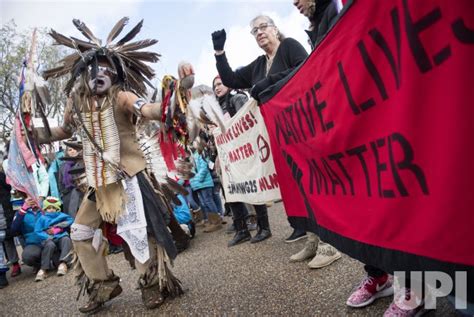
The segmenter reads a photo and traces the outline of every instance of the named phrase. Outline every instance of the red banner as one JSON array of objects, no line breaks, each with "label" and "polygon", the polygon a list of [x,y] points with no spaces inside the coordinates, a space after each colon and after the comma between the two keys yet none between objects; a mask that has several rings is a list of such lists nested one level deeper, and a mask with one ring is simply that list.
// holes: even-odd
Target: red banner
[{"label": "red banner", "polygon": [[[474,73],[474,5],[471,0],[445,1],[377,1],[357,0],[344,10],[340,19],[303,65],[290,80],[276,88],[276,94],[263,104],[262,110],[269,134],[283,199],[289,216],[308,216],[307,210],[311,209],[319,226],[342,237],[371,246],[413,254],[445,262],[474,266],[474,247],[472,231],[474,227],[474,89],[472,77]],[[305,207],[303,196],[307,201],[310,208]]]}]

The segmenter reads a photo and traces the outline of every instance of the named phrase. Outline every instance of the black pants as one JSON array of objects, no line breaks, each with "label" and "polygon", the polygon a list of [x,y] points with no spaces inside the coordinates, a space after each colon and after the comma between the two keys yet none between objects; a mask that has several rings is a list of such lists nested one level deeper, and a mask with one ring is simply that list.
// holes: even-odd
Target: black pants
[{"label": "black pants", "polygon": [[253,205],[255,209],[257,217],[257,222],[259,229],[271,230],[270,229],[268,217],[268,212],[267,207],[264,203],[263,205]]},{"label": "black pants", "polygon": [[[386,272],[374,266],[370,265],[364,265],[364,268],[368,275],[368,276],[376,278],[378,278],[384,275],[384,274],[388,274]],[[405,286],[406,288],[410,288],[411,286],[410,272],[406,272],[405,281]]]},{"label": "black pants", "polygon": [[248,211],[244,203],[240,202],[230,202],[232,203],[227,203],[229,204],[233,214],[234,219],[240,220],[241,219],[245,219],[248,215]]},{"label": "black pants", "polygon": [[364,268],[368,275],[368,276],[376,278],[378,278],[386,274],[386,272],[374,266],[370,265],[364,265]]}]

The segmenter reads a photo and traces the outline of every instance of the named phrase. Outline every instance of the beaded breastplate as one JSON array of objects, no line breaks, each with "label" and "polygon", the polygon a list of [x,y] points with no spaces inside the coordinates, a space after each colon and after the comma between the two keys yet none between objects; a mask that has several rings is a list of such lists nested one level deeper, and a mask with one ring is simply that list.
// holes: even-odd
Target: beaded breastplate
[{"label": "beaded breastplate", "polygon": [[117,166],[120,161],[120,141],[118,129],[114,117],[114,109],[110,102],[103,102],[106,104],[98,109],[92,106],[90,111],[83,111],[81,114],[84,127],[89,133],[96,143],[103,151],[101,156],[88,138],[83,130],[83,151],[84,161],[86,168],[86,174],[88,183],[91,187],[98,188],[116,182],[120,179],[116,169],[110,164],[106,162],[106,160],[111,162]]}]

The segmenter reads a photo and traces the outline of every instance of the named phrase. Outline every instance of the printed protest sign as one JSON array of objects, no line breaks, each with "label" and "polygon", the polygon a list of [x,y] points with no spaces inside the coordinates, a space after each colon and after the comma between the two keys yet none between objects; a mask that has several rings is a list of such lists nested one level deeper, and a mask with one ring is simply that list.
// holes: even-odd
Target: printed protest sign
[{"label": "printed protest sign", "polygon": [[255,100],[250,99],[234,117],[224,123],[226,128],[224,133],[218,128],[214,130],[215,143],[217,147],[222,174],[223,185],[225,192],[227,202],[244,202],[252,204],[260,204],[279,199],[280,195],[279,186],[272,158],[268,136],[262,116]]}]

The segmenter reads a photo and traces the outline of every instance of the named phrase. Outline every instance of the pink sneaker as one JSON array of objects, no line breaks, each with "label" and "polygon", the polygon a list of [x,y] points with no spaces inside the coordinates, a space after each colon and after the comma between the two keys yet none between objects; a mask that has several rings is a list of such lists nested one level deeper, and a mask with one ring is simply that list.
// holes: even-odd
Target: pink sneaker
[{"label": "pink sneaker", "polygon": [[375,299],[383,297],[390,296],[393,294],[393,278],[387,274],[383,275],[383,276],[376,278],[368,276],[365,277],[358,287],[350,296],[346,302],[346,305],[357,308],[366,306],[372,303]]},{"label": "pink sneaker", "polygon": [[[415,296],[413,292],[406,288],[401,288],[403,289],[398,290],[394,297],[393,301],[385,312],[383,316],[386,317],[417,317],[421,316],[428,311],[424,307],[424,302]],[[409,300],[413,297],[413,301]]]}]

